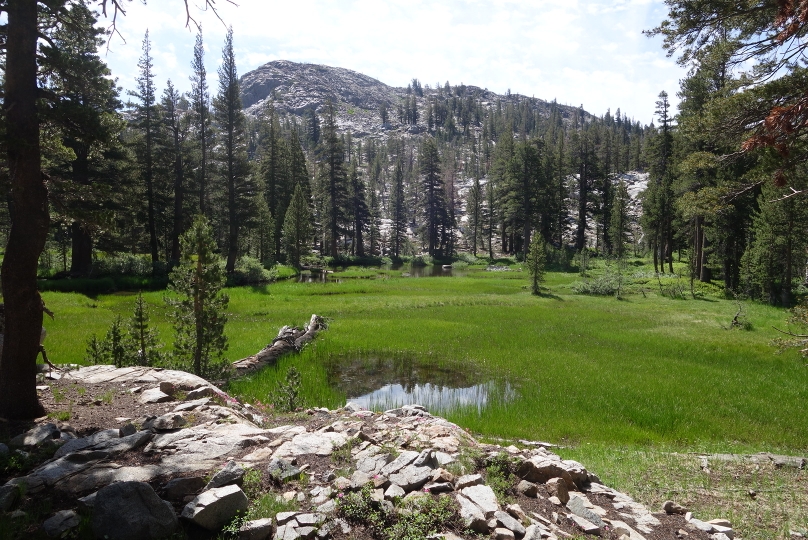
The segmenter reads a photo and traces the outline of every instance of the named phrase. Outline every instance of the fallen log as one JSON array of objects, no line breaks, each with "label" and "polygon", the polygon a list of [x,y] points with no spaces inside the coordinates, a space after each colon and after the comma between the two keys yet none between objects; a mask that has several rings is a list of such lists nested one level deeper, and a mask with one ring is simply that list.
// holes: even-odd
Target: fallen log
[{"label": "fallen log", "polygon": [[235,374],[239,376],[256,371],[266,366],[275,364],[280,357],[289,352],[299,352],[305,345],[313,340],[320,331],[326,328],[326,324],[323,318],[313,314],[309,322],[303,329],[287,326],[282,327],[273,341],[256,354],[233,362],[232,367]]}]

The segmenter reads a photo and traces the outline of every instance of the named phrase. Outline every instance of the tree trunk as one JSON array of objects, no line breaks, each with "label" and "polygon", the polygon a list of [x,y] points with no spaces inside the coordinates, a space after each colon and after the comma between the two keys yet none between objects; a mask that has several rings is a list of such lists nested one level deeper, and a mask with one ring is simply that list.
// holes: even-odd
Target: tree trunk
[{"label": "tree trunk", "polygon": [[41,416],[44,410],[38,400],[36,389],[36,358],[38,353],[43,316],[42,301],[37,289],[36,276],[38,259],[44,246],[49,226],[48,197],[40,167],[39,121],[36,107],[37,91],[37,2],[29,0],[9,0],[7,7],[7,28],[4,107],[6,111],[8,163],[14,209],[14,216],[2,265],[2,289],[5,306],[5,331],[3,351],[0,360],[0,416],[9,419],[29,419]]},{"label": "tree trunk", "polygon": [[74,277],[86,277],[90,275],[92,268],[92,237],[79,222],[74,222],[71,226],[72,245],[71,264],[70,275]]},{"label": "tree trunk", "polygon": [[275,364],[280,357],[289,352],[301,350],[305,345],[314,339],[319,331],[326,328],[325,321],[314,313],[306,328],[302,329],[285,326],[281,329],[272,343],[254,355],[244,358],[233,363],[232,367],[239,376],[256,371],[266,366]]},{"label": "tree trunk", "polygon": [[182,234],[184,193],[183,186],[183,164],[178,131],[175,128],[174,137],[175,151],[176,153],[174,171],[174,209],[171,252],[171,260],[178,263],[181,255],[180,250],[180,237]]}]

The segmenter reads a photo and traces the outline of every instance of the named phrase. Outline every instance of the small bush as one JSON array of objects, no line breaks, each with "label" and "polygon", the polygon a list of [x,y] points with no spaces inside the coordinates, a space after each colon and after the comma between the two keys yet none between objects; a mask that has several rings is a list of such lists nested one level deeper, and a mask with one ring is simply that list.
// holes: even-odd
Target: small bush
[{"label": "small bush", "polygon": [[152,275],[154,268],[152,262],[145,256],[126,253],[120,253],[95,260],[93,267],[93,274],[97,276],[119,276],[123,275],[136,276],[147,276]]},{"label": "small bush", "polygon": [[411,262],[412,266],[429,266],[433,265],[434,261],[432,256],[428,255],[419,255],[412,257]]},{"label": "small bush", "polygon": [[257,259],[245,256],[239,259],[235,266],[234,271],[229,280],[234,285],[248,285],[266,283],[273,281],[277,278],[277,271],[265,269],[262,263]]},{"label": "small bush", "polygon": [[571,290],[577,294],[610,296],[616,294],[621,287],[619,280],[617,276],[607,274],[596,278],[577,282],[571,285]]},{"label": "small bush", "polygon": [[277,411],[291,412],[303,406],[303,400],[300,394],[301,379],[300,372],[294,367],[290,367],[286,374],[284,382],[279,382],[275,390],[270,392],[269,399]]}]

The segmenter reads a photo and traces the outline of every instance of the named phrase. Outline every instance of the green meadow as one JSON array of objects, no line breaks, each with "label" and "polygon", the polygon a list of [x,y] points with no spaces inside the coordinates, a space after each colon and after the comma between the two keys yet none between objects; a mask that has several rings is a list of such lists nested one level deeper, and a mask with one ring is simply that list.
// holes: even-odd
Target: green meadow
[{"label": "green meadow", "polygon": [[[483,267],[456,265],[453,277],[403,277],[406,270],[351,268],[328,277],[339,281],[301,283],[289,279],[266,286],[229,288],[228,358],[234,360],[252,354],[271,341],[283,324],[303,325],[313,313],[329,318],[329,327],[306,349],[255,375],[230,382],[228,391],[248,401],[265,403],[292,365],[303,375],[301,393],[307,405],[334,408],[343,405],[349,392],[359,396],[391,381],[406,385],[428,382],[458,389],[481,384],[488,391],[485,406],[449,404],[437,412],[480,436],[496,442],[524,439],[554,442],[560,455],[582,462],[608,483],[656,510],[668,498],[690,507],[698,518],[727,517],[746,540],[788,539],[790,530],[808,530],[808,475],[807,471],[711,460],[705,471],[697,454],[714,452],[808,454],[808,364],[794,349],[780,354],[771,342],[780,335],[773,327],[786,328],[789,312],[763,304],[726,300],[716,286],[697,286],[695,300],[685,279],[665,277],[659,281],[641,260],[624,271],[625,293],[622,297],[577,295],[573,287],[583,279],[576,273],[548,272],[543,296],[529,295],[528,275],[511,262],[508,272],[487,272]],[[135,293],[96,295],[48,292],[43,296],[57,318],[47,322],[49,356],[58,363],[82,363],[87,339],[93,332],[101,336],[115,316],[130,317]],[[169,351],[172,334],[161,292],[143,292],[151,308],[152,319]],[[744,328],[730,328],[739,307]],[[598,261],[590,279],[607,273]]]},{"label": "green meadow", "polygon": [[[304,397],[309,405],[336,407],[345,403],[346,389],[334,378],[349,372],[361,384],[362,374],[387,366],[400,380],[462,386],[489,383],[489,401],[484,407],[454,406],[439,412],[466,428],[490,438],[543,440],[574,447],[586,444],[672,445],[719,450],[808,452],[808,367],[795,350],[780,354],[770,342],[779,335],[772,326],[785,327],[788,312],[763,304],[745,303],[749,329],[728,329],[739,304],[720,297],[717,290],[704,287],[696,298],[663,296],[645,267],[634,267],[629,291],[623,298],[577,295],[570,287],[582,279],[577,273],[548,272],[544,296],[529,295],[527,274],[515,264],[506,272],[488,272],[480,267],[467,267],[452,277],[402,277],[402,271],[354,268],[334,275],[340,282],[304,283],[281,281],[267,286],[229,288],[228,358],[233,360],[252,354],[269,343],[283,324],[303,325],[313,313],[329,318],[329,329],[299,355],[283,359],[278,366],[230,384],[229,391],[249,401],[263,401],[292,365],[302,372]],[[57,363],[82,363],[86,341],[93,332],[101,336],[116,314],[128,319],[134,302],[133,292],[89,297],[78,293],[43,293],[48,306],[56,313],[56,320],[47,322],[49,356]],[[145,292],[153,321],[165,343],[172,341],[162,292]]]}]

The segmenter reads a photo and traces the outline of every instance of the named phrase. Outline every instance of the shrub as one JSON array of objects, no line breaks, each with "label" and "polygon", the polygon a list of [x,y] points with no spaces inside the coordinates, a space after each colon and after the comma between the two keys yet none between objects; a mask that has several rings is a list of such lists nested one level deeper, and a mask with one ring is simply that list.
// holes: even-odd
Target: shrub
[{"label": "shrub", "polygon": [[265,269],[262,263],[257,259],[247,256],[243,256],[237,262],[233,273],[231,277],[232,284],[237,285],[247,285],[265,283],[273,281],[277,278],[277,271]]},{"label": "shrub", "polygon": [[279,382],[275,390],[269,393],[269,399],[277,411],[291,412],[303,406],[303,401],[299,394],[301,383],[301,379],[299,371],[294,367],[290,367],[287,371],[284,382]]}]

